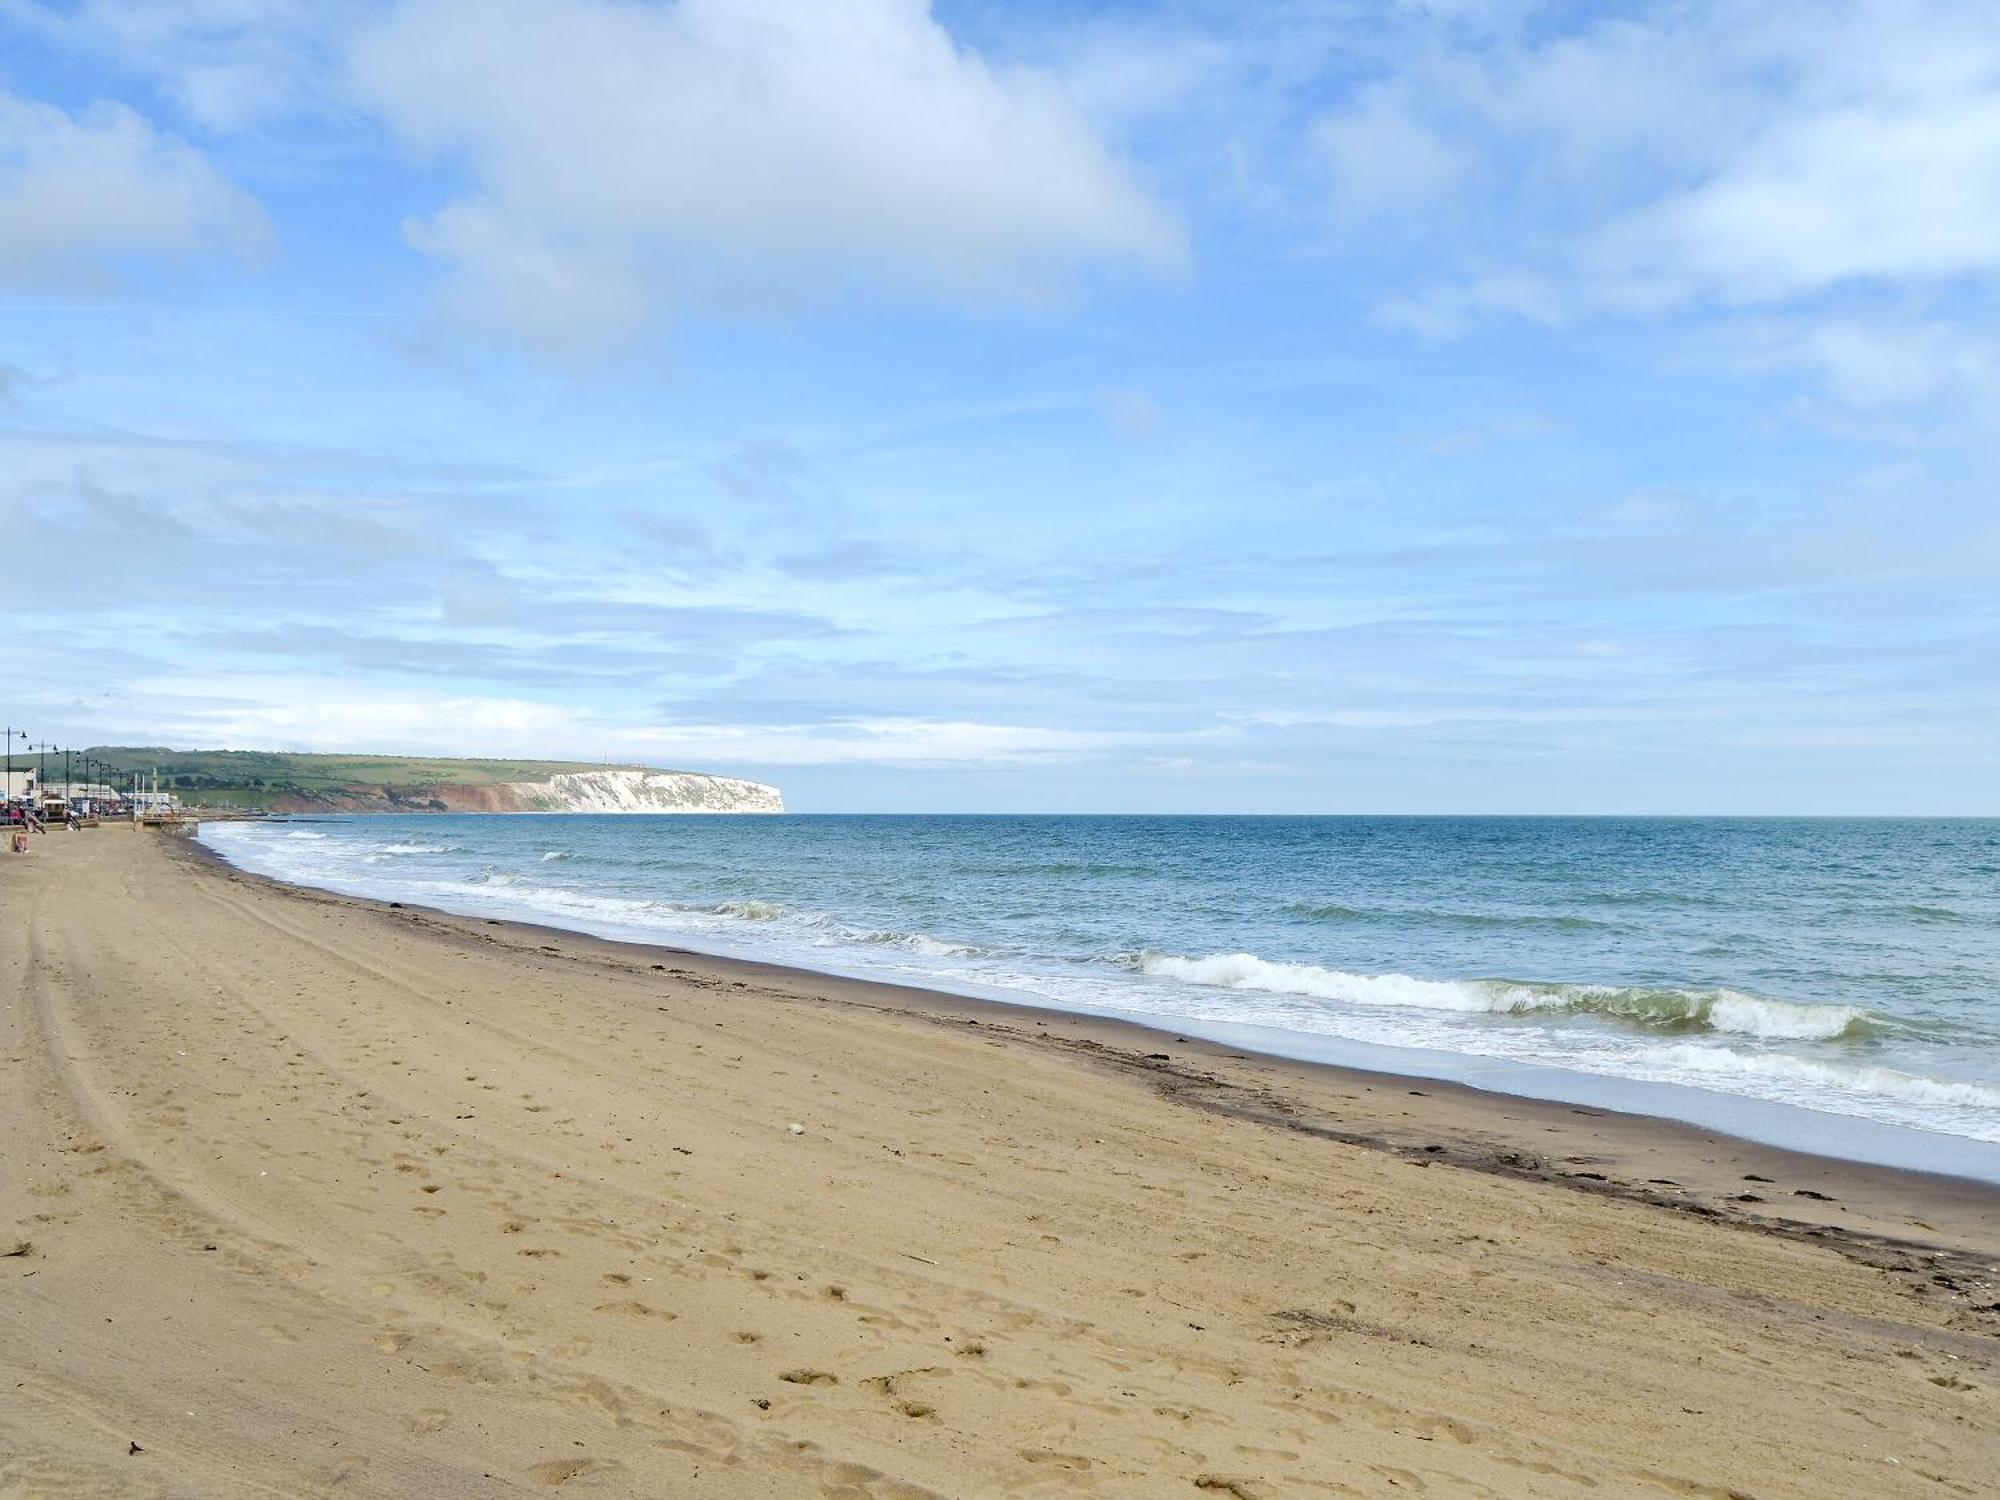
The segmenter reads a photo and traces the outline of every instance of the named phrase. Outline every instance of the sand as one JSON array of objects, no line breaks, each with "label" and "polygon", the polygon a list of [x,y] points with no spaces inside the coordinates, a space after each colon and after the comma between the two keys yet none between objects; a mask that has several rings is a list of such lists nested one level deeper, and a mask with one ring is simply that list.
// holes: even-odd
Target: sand
[{"label": "sand", "polygon": [[110,826],[40,839],[0,875],[0,1495],[275,1496],[955,1496],[1968,1496],[2000,1493],[2000,1195],[1985,1187],[1772,1153],[1681,1127],[1238,1055],[1128,1028],[298,892],[235,873],[168,836]]}]

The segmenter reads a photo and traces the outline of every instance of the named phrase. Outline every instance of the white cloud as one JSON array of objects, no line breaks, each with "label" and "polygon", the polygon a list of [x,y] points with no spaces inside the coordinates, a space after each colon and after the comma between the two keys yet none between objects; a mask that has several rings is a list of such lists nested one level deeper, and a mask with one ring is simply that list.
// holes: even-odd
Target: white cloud
[{"label": "white cloud", "polygon": [[507,696],[460,694],[445,698],[388,691],[356,691],[350,680],[297,673],[189,672],[151,680],[132,710],[164,733],[191,744],[253,746],[298,750],[366,748],[399,753],[565,755],[584,753],[679,765],[782,766],[1008,766],[1133,759],[1234,739],[1232,729],[1154,733],[896,717],[764,725],[685,723],[655,726],[581,707]]},{"label": "white cloud", "polygon": [[200,153],[178,139],[161,134],[128,107],[102,102],[78,115],[0,90],[0,282],[69,286],[106,274],[108,264],[131,254],[181,255],[212,248],[253,252],[265,242],[269,228],[256,202],[222,178]]},{"label": "white cloud", "polygon": [[618,733],[618,743],[655,758],[719,757],[738,762],[771,765],[895,764],[900,765],[1013,764],[1090,759],[1136,753],[1144,747],[1204,742],[1215,737],[1214,731],[1187,731],[1167,734],[909,718],[880,718],[815,724],[761,726],[688,724]]},{"label": "white cloud", "polygon": [[147,707],[155,719],[192,744],[316,750],[362,747],[393,750],[478,753],[467,746],[499,746],[493,753],[531,753],[520,748],[571,741],[579,725],[575,715],[556,706],[518,699],[467,695],[444,698],[354,694],[348,681],[291,674],[281,677],[246,674],[182,675],[154,686]]},{"label": "white cloud", "polygon": [[955,45],[921,0],[689,0],[649,7],[595,0],[409,0],[356,36],[351,52],[352,90],[417,153],[464,164],[470,191],[407,229],[411,244],[452,264],[452,310],[560,353],[587,353],[620,340],[673,304],[734,300],[762,308],[857,286],[978,303],[1033,301],[1059,294],[1080,267],[1107,262],[1171,269],[1183,254],[1178,229],[1100,140],[1051,74],[995,67]]},{"label": "white cloud", "polygon": [[1959,390],[1987,400],[2000,391],[2000,347],[1992,340],[1944,321],[1911,317],[1874,319],[1832,316],[1821,319],[1754,320],[1733,329],[1720,342],[1720,362],[1727,368],[1752,371],[1799,369],[1815,375],[1842,403],[1865,408],[1910,405]]},{"label": "white cloud", "polygon": [[1584,12],[1584,25],[1552,28],[1549,8],[1492,32],[1422,27],[1404,42],[1394,63],[1309,131],[1334,168],[1333,212],[1348,249],[1370,249],[1380,214],[1400,210],[1403,229],[1427,237],[1429,282],[1405,292],[1391,315],[1438,332],[1494,313],[1555,320],[1597,311],[1658,312],[1789,306],[1832,293],[1943,292],[1960,281],[2000,277],[2000,11],[1933,0],[1863,0],[1835,7],[1795,0],[1751,6],[1708,0]]},{"label": "white cloud", "polygon": [[109,55],[121,66],[153,79],[191,118],[208,128],[227,129],[253,124],[293,108],[315,89],[332,31],[347,19],[347,7],[296,0],[89,0],[63,6],[19,0],[0,0],[0,14],[66,45]]},{"label": "white cloud", "polygon": [[1363,221],[1445,201],[1458,192],[1478,167],[1476,155],[1411,114],[1391,91],[1370,90],[1348,111],[1319,120],[1310,132],[1310,143],[1332,178],[1336,214]]},{"label": "white cloud", "polygon": [[1607,291],[1650,300],[1682,300],[1705,294],[1733,303],[1777,303],[1855,282],[1931,282],[2000,272],[2000,79],[1984,91],[1902,102],[1888,101],[1813,113],[1778,123],[1695,187],[1665,198],[1609,228],[1587,255],[1606,277]]}]

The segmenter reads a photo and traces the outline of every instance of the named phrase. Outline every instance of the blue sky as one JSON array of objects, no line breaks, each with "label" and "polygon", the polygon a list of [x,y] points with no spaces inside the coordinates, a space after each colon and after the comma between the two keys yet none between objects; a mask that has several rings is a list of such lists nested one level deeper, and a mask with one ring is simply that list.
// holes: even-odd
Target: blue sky
[{"label": "blue sky", "polygon": [[2000,812],[2000,442],[2000,11],[1954,3],[953,3],[912,0],[186,0],[0,0],[0,521],[21,557],[0,583],[12,719],[58,741],[628,758],[776,780],[799,809]]}]

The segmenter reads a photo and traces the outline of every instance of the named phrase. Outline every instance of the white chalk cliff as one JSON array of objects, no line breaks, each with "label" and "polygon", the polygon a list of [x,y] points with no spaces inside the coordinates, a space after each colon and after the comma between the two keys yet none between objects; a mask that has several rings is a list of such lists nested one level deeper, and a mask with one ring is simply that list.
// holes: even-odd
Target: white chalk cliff
[{"label": "white chalk cliff", "polygon": [[746,780],[695,773],[609,768],[602,771],[557,774],[546,781],[507,783],[520,811],[575,813],[783,813],[783,795],[777,787]]}]

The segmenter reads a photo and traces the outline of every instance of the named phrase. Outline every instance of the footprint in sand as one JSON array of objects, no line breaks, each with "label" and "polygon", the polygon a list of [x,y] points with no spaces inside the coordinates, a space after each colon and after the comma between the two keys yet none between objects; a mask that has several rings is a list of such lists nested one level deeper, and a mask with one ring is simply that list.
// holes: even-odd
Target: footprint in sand
[{"label": "footprint in sand", "polygon": [[1017,1456],[1024,1462],[1039,1466],[1045,1466],[1073,1472],[1086,1472],[1094,1467],[1093,1461],[1085,1456],[1044,1449],[1021,1449]]},{"label": "footprint in sand", "polygon": [[669,1320],[674,1319],[676,1315],[636,1300],[627,1300],[596,1305],[594,1311],[601,1313],[643,1318],[657,1317]]},{"label": "footprint in sand", "polygon": [[1196,1477],[1193,1484],[1196,1489],[1234,1497],[1238,1500],[1264,1500],[1264,1491],[1250,1480],[1211,1474],[1204,1474]]},{"label": "footprint in sand", "polygon": [[531,1466],[528,1472],[535,1483],[548,1487],[562,1486],[586,1475],[605,1470],[608,1466],[589,1458],[578,1458],[569,1460],[551,1461]]},{"label": "footprint in sand", "polygon": [[309,1496],[327,1496],[353,1492],[350,1482],[359,1479],[369,1466],[366,1458],[353,1458],[314,1470],[306,1476],[306,1487],[303,1493]]}]

